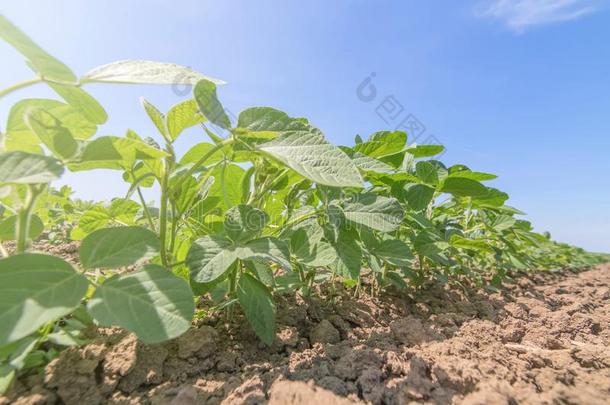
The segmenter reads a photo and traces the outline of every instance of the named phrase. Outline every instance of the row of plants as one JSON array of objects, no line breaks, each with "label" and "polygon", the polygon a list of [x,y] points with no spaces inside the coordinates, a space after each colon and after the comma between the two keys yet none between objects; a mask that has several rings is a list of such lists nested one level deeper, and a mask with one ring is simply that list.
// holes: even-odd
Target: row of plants
[{"label": "row of plants", "polygon": [[[67,66],[47,53],[4,17],[0,16],[0,36],[23,55],[36,77],[0,91],[0,98],[24,87],[42,82],[58,94],[59,99],[22,98],[11,107],[1,138],[0,167],[0,242],[4,242],[0,267],[0,393],[5,391],[20,369],[43,365],[63,347],[82,343],[80,332],[89,325],[118,326],[133,332],[144,342],[155,343],[174,338],[188,330],[195,315],[206,316],[194,306],[203,296],[210,307],[229,313],[238,305],[260,340],[271,345],[275,336],[275,293],[312,294],[319,283],[341,283],[357,292],[365,281],[377,290],[417,288],[427,281],[458,282],[465,280],[494,288],[512,271],[584,267],[606,259],[551,240],[549,236],[534,232],[530,223],[517,217],[522,212],[506,204],[509,195],[485,184],[497,177],[459,165],[448,166],[432,158],[443,151],[443,146],[408,144],[406,132],[379,131],[364,139],[357,135],[353,146],[334,146],[308,121],[268,107],[246,108],[233,123],[218,99],[215,86],[222,83],[183,66],[149,61],[120,61],[99,67],[78,78]],[[108,120],[104,108],[83,88],[90,83],[133,83],[192,85],[192,96],[163,112],[142,98],[142,105],[158,134],[144,138],[129,129],[124,136],[96,136],[97,128]],[[114,170],[130,186],[127,195],[102,204],[73,200],[68,186],[56,191],[49,186],[66,171],[90,171],[99,169]],[[80,240],[78,267],[59,257],[34,251],[31,242],[44,233],[49,240]],[[179,157],[173,144],[188,127],[201,127],[201,140]],[[159,191],[157,205],[145,201],[142,190],[156,185]]]}]

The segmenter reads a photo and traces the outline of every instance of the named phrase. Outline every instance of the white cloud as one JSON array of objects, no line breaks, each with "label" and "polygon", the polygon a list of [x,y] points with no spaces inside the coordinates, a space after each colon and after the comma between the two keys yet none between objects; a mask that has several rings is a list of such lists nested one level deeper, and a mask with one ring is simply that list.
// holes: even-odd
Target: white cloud
[{"label": "white cloud", "polygon": [[522,33],[529,28],[534,26],[568,21],[576,19],[592,13],[598,10],[597,1],[593,0],[490,0],[479,4],[477,12],[479,16],[498,19],[504,22],[508,28],[518,33]]}]

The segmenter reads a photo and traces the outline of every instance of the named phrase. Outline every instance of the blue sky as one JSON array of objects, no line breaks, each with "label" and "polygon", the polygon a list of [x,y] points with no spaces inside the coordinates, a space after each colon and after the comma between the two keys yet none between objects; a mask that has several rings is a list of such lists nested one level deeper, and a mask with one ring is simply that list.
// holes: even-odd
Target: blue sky
[{"label": "blue sky", "polygon": [[[218,91],[225,106],[235,114],[247,106],[270,105],[296,116],[306,116],[336,143],[351,144],[355,134],[367,135],[376,130],[396,128],[411,113],[426,128],[419,143],[433,136],[448,147],[442,161],[467,164],[474,169],[499,174],[493,185],[510,193],[510,203],[526,212],[539,231],[549,230],[554,238],[598,251],[610,251],[610,183],[609,179],[610,123],[610,15],[608,1],[568,0],[479,0],[455,2],[376,1],[348,0],[296,2],[276,1],[175,1],[118,1],[90,2],[57,0],[5,2],[1,12],[33,37],[39,44],[81,74],[98,65],[121,59],[149,59],[184,64],[229,83]],[[155,134],[137,100],[141,95],[164,109],[185,97],[178,88],[147,86],[91,85],[87,88],[102,102],[110,116],[109,122],[100,129],[100,134],[123,134],[128,127],[143,135]],[[63,181],[73,184],[79,197],[98,200],[125,194],[118,172],[100,171],[92,173],[67,175]],[[6,44],[0,44],[0,88],[32,76],[19,55]],[[19,92],[0,101],[0,125],[4,125],[9,107],[19,97],[52,95],[42,85]],[[377,97],[367,103],[357,94],[358,85],[372,74]],[[205,138],[195,129],[179,140],[179,151]],[[399,114],[382,113],[392,102]]]}]

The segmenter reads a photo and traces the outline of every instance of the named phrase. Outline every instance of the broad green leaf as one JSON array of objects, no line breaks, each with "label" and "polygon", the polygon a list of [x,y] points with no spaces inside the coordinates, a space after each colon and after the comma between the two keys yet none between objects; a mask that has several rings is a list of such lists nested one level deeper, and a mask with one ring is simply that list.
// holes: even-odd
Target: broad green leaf
[{"label": "broad green leaf", "polygon": [[246,273],[241,276],[237,285],[237,296],[243,311],[248,321],[259,338],[265,343],[270,346],[275,338],[275,319],[276,307],[272,296],[269,290],[266,286],[249,274]]},{"label": "broad green leaf", "polygon": [[488,194],[488,189],[478,181],[460,177],[448,177],[442,184],[440,191],[462,197],[481,197]]},{"label": "broad green leaf", "polygon": [[7,140],[16,142],[22,144],[33,144],[37,145],[41,142],[38,137],[26,124],[24,118],[27,111],[31,109],[41,109],[46,111],[51,114],[60,121],[63,126],[69,129],[73,136],[77,139],[87,139],[94,135],[98,127],[88,120],[80,111],[69,105],[58,100],[46,99],[23,99],[14,104],[11,108],[7,122]]},{"label": "broad green leaf", "polygon": [[305,244],[297,251],[295,253],[296,258],[299,263],[311,267],[321,267],[328,266],[335,262],[338,258],[335,248],[327,242],[323,241],[319,241],[313,245]]},{"label": "broad green leaf", "polygon": [[410,249],[406,243],[397,239],[389,239],[387,240],[382,240],[372,253],[379,258],[392,265],[404,267],[410,266],[413,256]]},{"label": "broad green leaf", "polygon": [[437,169],[431,162],[427,161],[419,161],[416,165],[416,174],[419,179],[423,182],[427,184],[434,185],[434,186],[438,184],[439,180]]},{"label": "broad green leaf", "polygon": [[17,372],[24,368],[28,356],[35,348],[39,340],[37,337],[29,336],[7,345],[0,347],[0,395],[4,395],[8,390],[12,383],[15,377]]},{"label": "broad green leaf", "polygon": [[433,198],[435,190],[428,186],[421,184],[409,184],[404,187],[406,191],[404,195],[408,203],[410,208],[416,211],[419,211],[427,208]]},{"label": "broad green leaf", "polygon": [[170,138],[173,141],[186,129],[205,121],[206,119],[199,111],[196,101],[193,98],[179,103],[173,106],[168,112],[166,118],[166,126],[168,130]]},{"label": "broad green leaf", "polygon": [[106,227],[111,222],[112,218],[107,208],[100,205],[97,205],[87,210],[80,216],[78,224],[79,227],[84,233],[83,237],[88,234],[99,229]]},{"label": "broad green leaf", "polygon": [[453,165],[449,170],[449,177],[458,177],[467,178],[472,180],[481,181],[492,180],[497,178],[497,176],[493,174],[481,172],[476,172],[469,170],[466,166],[460,165]]},{"label": "broad green leaf", "polygon": [[265,212],[248,205],[241,204],[228,210],[225,215],[224,224],[225,233],[233,240],[236,241],[246,238],[250,239],[257,235],[258,232],[264,228],[269,218]]},{"label": "broad green leaf", "polygon": [[404,211],[401,205],[396,199],[382,196],[372,193],[362,193],[354,196],[353,201],[344,205],[343,210],[343,214],[348,221],[376,230],[383,232],[389,232],[394,230],[399,227],[404,216]]},{"label": "broad green leaf", "polygon": [[41,109],[30,109],[25,114],[25,121],[28,126],[48,148],[54,155],[63,160],[67,160],[73,157],[78,152],[79,146],[68,128],[63,125],[55,116]]},{"label": "broad green leaf", "polygon": [[277,238],[269,237],[263,237],[248,242],[244,245],[236,246],[235,251],[238,258],[244,260],[259,260],[275,262],[283,268],[287,270],[291,270],[291,266],[289,258],[289,250],[287,244]]},{"label": "broad green leaf", "polygon": [[[16,240],[16,228],[18,220],[18,215],[14,215],[4,219],[0,221],[0,240],[4,241],[9,240]],[[35,239],[43,233],[44,229],[44,225],[42,221],[38,215],[33,214],[30,220],[30,224],[28,234],[28,239]]]},{"label": "broad green leaf", "polygon": [[57,100],[47,99],[24,99],[18,101],[11,107],[7,121],[6,127],[7,135],[7,140],[11,139],[24,144],[38,145],[41,141],[26,124],[24,118],[26,111],[35,108],[41,108],[45,110],[50,111],[55,108],[67,105]]},{"label": "broad green leaf", "polygon": [[283,132],[290,131],[307,131],[312,128],[305,118],[294,118],[290,117],[284,112],[268,107],[255,107],[244,110],[239,114],[237,126],[239,130],[245,130],[248,132],[244,135],[250,138],[267,139],[273,139]]},{"label": "broad green leaf", "polygon": [[12,342],[28,335],[47,323],[68,314],[77,307],[85,294],[88,286],[88,282],[85,276],[79,273],[67,262],[57,257],[43,254],[28,253],[8,257],[0,260],[0,326],[0,345]]},{"label": "broad green leaf", "polygon": [[64,64],[49,54],[32,41],[29,37],[2,15],[0,15],[0,37],[16,49],[27,58],[29,65],[45,79],[59,82],[70,83],[76,83],[77,79],[73,72]]},{"label": "broad green leaf", "polygon": [[270,155],[306,178],[320,184],[338,187],[363,187],[363,180],[356,166],[346,154],[338,148],[326,141],[322,135],[316,132],[295,131],[286,133],[266,143],[259,145],[258,149]]},{"label": "broad green leaf", "polygon": [[176,64],[144,60],[121,60],[97,67],[90,71],[81,78],[81,82],[99,82],[122,83],[145,84],[178,84],[193,85],[203,79],[206,79],[217,84],[224,84],[223,81],[205,76],[190,68]]},{"label": "broad green leaf", "polygon": [[230,121],[217,97],[216,90],[216,85],[211,81],[204,79],[198,81],[194,88],[193,93],[200,111],[206,118],[210,122],[224,129],[229,129],[231,125]]},{"label": "broad green leaf", "polygon": [[186,259],[186,264],[190,271],[191,279],[196,282],[201,283],[208,283],[214,281],[223,275],[235,261],[237,257],[230,240],[223,236],[219,235],[208,235],[194,241],[188,252]]},{"label": "broad green leaf", "polygon": [[420,145],[408,148],[406,151],[416,158],[420,158],[431,157],[437,155],[445,150],[445,147],[442,145]]},{"label": "broad green leaf", "polygon": [[336,242],[331,242],[331,244],[335,250],[337,259],[332,266],[338,274],[350,279],[357,279],[360,274],[362,259],[362,251],[355,238],[351,233],[344,231],[340,231]]},{"label": "broad green leaf", "polygon": [[127,227],[120,227],[99,229],[88,235],[82,242],[79,251],[79,255],[81,263],[85,268],[114,268],[138,264],[157,255],[160,248],[160,243],[157,235],[153,232],[145,228],[136,226],[131,226]]},{"label": "broad green leaf", "polygon": [[487,188],[487,192],[484,194],[473,198],[473,205],[479,206],[490,207],[500,207],[508,200],[509,196],[505,193],[497,189],[493,188]]},{"label": "broad green leaf", "polygon": [[378,158],[395,154],[403,150],[407,140],[407,134],[402,131],[378,131],[380,132],[373,133],[366,142],[361,143],[354,146],[353,150],[374,158]]},{"label": "broad green leaf", "polygon": [[79,87],[54,83],[48,83],[49,86],[58,94],[71,106],[82,113],[91,123],[100,125],[105,123],[108,118],[106,112],[96,99],[84,90]]},{"label": "broad green leaf", "polygon": [[69,168],[73,171],[89,170],[99,168],[122,170],[132,167],[136,159],[149,159],[154,161],[158,161],[167,155],[167,153],[148,144],[138,140],[124,137],[108,136],[102,136],[86,143],[80,156],[77,162],[70,163]]},{"label": "broad green leaf", "polygon": [[215,167],[212,171],[212,175],[215,180],[209,191],[208,196],[213,197],[218,197],[220,200],[220,206],[225,209],[232,207],[241,203],[243,198],[242,180],[246,172],[243,168],[234,164],[222,164]]},{"label": "broad green leaf", "polygon": [[0,153],[0,183],[27,184],[48,183],[59,178],[65,170],[57,159],[51,157],[19,151],[8,152]]},{"label": "broad green leaf", "polygon": [[[209,143],[203,142],[204,143],[199,143],[190,148],[183,156],[180,160],[180,165],[186,165],[195,163],[207,153],[215,146]],[[206,164],[211,164],[219,162],[223,157],[221,150],[208,158]]]},{"label": "broad green leaf", "polygon": [[366,155],[362,153],[353,151],[351,148],[345,147],[341,147],[339,148],[348,155],[359,170],[365,173],[373,172],[376,173],[394,173],[394,168],[379,160]]},{"label": "broad green leaf", "polygon": [[87,307],[92,316],[103,326],[119,326],[135,333],[144,343],[157,343],[174,338],[182,334],[190,327],[195,308],[191,290],[187,282],[167,269],[157,265],[146,265],[142,269],[132,273],[116,275],[107,280],[97,288]]},{"label": "broad green leaf", "polygon": [[158,110],[155,106],[142,97],[140,101],[145,111],[157,129],[164,138],[169,139],[168,132],[166,126],[165,115]]},{"label": "broad green leaf", "polygon": [[516,223],[516,219],[507,215],[498,215],[492,222],[490,226],[496,231],[499,232],[512,228]]}]

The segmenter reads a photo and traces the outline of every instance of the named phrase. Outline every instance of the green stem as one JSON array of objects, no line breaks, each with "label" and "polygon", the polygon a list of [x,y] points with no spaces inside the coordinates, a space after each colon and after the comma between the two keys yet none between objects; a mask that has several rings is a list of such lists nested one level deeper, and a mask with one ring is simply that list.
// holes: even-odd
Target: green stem
[{"label": "green stem", "polygon": [[144,212],[147,219],[151,228],[154,232],[156,232],[156,228],[153,221],[152,216],[146,203],[143,195],[139,186],[136,189],[140,200],[143,207]]},{"label": "green stem", "polygon": [[35,204],[36,200],[42,189],[35,188],[34,186],[28,186],[24,207],[18,211],[17,236],[16,253],[19,254],[24,253],[27,248],[30,222],[32,211]]},{"label": "green stem", "polygon": [[167,193],[168,183],[168,177],[169,169],[167,166],[162,179],[161,189],[160,204],[159,236],[161,244],[161,257],[162,263],[166,268],[168,264],[167,249],[167,243],[166,239],[167,235],[167,213],[168,197]]},{"label": "green stem", "polygon": [[26,80],[4,89],[0,91],[0,99],[9,94],[17,90],[39,83],[43,81],[42,78],[38,77],[38,78]]}]

